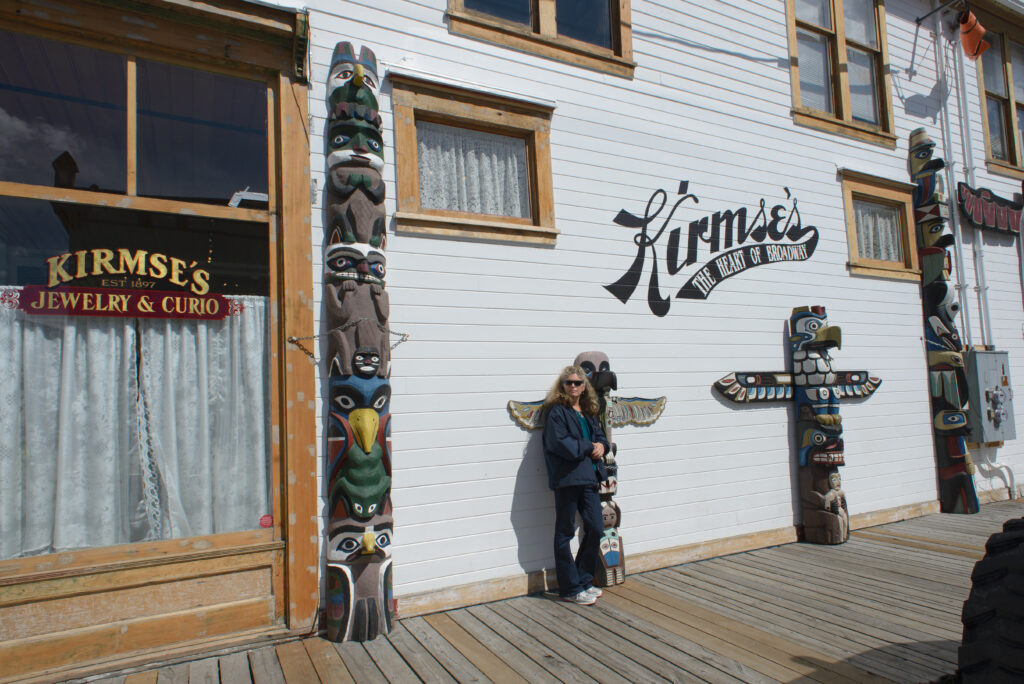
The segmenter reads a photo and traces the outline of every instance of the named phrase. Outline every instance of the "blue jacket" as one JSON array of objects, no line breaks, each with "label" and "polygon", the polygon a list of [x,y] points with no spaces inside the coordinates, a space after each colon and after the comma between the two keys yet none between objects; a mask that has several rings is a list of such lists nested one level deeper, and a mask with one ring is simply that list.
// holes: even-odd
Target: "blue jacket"
[{"label": "blue jacket", "polygon": [[594,443],[603,443],[607,454],[610,450],[610,446],[596,416],[585,416],[593,441],[587,440],[584,436],[575,411],[571,408],[560,405],[554,405],[547,411],[543,432],[544,455],[548,473],[549,488],[553,490],[569,486],[584,485],[596,485],[608,477],[603,459],[591,460]]}]

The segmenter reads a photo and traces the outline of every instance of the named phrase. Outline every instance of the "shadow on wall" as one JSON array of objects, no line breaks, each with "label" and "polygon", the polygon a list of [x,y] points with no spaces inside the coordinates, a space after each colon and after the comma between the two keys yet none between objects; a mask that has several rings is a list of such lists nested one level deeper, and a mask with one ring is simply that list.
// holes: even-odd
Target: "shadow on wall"
[{"label": "shadow on wall", "polygon": [[[932,124],[936,124],[942,103],[949,95],[950,86],[947,80],[936,78],[934,59],[934,22],[931,18],[920,24],[915,23],[921,8],[917,3],[891,3],[886,6],[887,22],[890,26],[895,26],[898,19],[915,28],[908,66],[902,69],[890,68],[894,93],[903,106],[904,113],[909,117],[921,120],[930,118]],[[920,85],[931,83],[930,92],[926,95],[917,93],[908,95],[907,91],[916,79]],[[948,26],[955,19],[956,13],[944,12],[942,21]],[[955,68],[951,61],[945,64],[946,74],[955,74]],[[924,72],[917,71],[917,65],[923,65]]]},{"label": "shadow on wall", "polygon": [[512,500],[510,519],[517,542],[517,560],[525,572],[532,573],[553,567],[554,498],[548,487],[546,468],[543,455],[542,430],[531,430],[528,435],[528,439],[523,451],[523,457],[517,473]]}]

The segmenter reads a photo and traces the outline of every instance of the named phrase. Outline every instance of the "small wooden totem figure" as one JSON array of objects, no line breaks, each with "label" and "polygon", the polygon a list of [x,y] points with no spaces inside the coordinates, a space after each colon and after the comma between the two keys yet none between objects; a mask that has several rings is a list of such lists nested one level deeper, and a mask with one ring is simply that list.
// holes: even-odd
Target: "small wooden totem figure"
[{"label": "small wooden totem figure", "polygon": [[599,546],[601,569],[595,574],[594,581],[596,585],[605,587],[625,583],[625,556],[618,528],[621,524],[621,510],[613,500],[602,500],[602,518],[604,530]]},{"label": "small wooden totem figure", "polygon": [[829,350],[841,348],[841,329],[828,325],[824,306],[794,308],[790,320],[789,348],[793,366],[792,374],[760,371],[731,373],[715,383],[714,387],[725,398],[738,403],[794,400],[796,405],[795,431],[804,535],[805,541],[822,544],[841,544],[849,538],[849,522],[845,495],[842,491],[838,467],[845,464],[842,422],[838,407],[842,397],[868,397],[882,382],[865,371],[835,371]]},{"label": "small wooden totem figure", "polygon": [[[640,426],[653,424],[663,412],[666,404],[666,397],[653,399],[613,397],[610,392],[617,389],[617,377],[611,369],[608,356],[601,352],[583,352],[576,357],[573,364],[582,368],[599,398],[601,425],[612,448],[603,457],[609,478],[599,485],[604,531],[600,544],[601,566],[593,579],[596,586],[611,586],[625,582],[625,555],[618,529],[621,523],[621,509],[612,499],[617,493],[617,446],[612,440],[611,428],[632,425]],[[515,421],[524,429],[531,430],[542,428],[543,416],[539,413],[544,401],[532,402],[508,401],[508,410]]]},{"label": "small wooden totem figure", "polygon": [[327,635],[331,641],[367,641],[389,631],[394,615],[391,569],[392,512],[390,499],[391,479],[388,296],[385,290],[386,263],[382,133],[377,98],[379,83],[374,53],[364,46],[357,54],[351,42],[339,42],[334,50],[327,85],[327,118],[325,148],[328,167],[325,200],[324,292],[329,396],[327,450],[325,470],[327,493]]},{"label": "small wooden totem figure", "polygon": [[955,245],[954,237],[944,229],[950,212],[943,199],[943,183],[939,173],[945,166],[944,159],[932,157],[935,145],[924,128],[917,128],[909,136],[908,171],[917,188],[913,197],[918,253],[922,271],[922,298],[932,415],[941,511],[947,513],[977,513],[980,507],[973,480],[974,467],[966,445],[968,432],[966,411],[967,387],[962,343],[954,319],[960,307],[953,287],[949,282],[951,267],[950,251]]}]

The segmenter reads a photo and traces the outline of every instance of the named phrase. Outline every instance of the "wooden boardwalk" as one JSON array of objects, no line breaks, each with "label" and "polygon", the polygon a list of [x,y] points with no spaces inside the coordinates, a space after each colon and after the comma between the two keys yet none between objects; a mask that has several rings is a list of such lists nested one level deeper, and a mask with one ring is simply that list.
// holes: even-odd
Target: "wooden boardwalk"
[{"label": "wooden boardwalk", "polygon": [[930,682],[954,672],[961,633],[960,610],[969,592],[972,565],[983,556],[985,540],[1008,519],[1024,516],[1024,501],[990,503],[974,516],[933,515],[856,531],[847,544],[834,547],[794,544],[738,554],[630,576],[626,584],[607,591],[596,606],[580,607],[535,595],[401,620],[389,636],[372,642],[336,644],[314,638],[99,680],[104,684],[239,683],[301,683],[528,682],[814,682],[847,684],[857,682]]}]

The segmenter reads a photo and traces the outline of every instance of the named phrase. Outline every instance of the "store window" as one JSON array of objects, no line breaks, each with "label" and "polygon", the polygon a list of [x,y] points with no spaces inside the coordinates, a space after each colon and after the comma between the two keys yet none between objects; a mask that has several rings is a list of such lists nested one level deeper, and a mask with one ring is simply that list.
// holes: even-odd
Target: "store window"
[{"label": "store window", "polygon": [[397,76],[392,76],[399,200],[396,220],[399,230],[416,233],[513,241],[522,243],[553,244],[555,240],[549,145],[550,108]]},{"label": "store window", "polygon": [[794,109],[794,120],[798,123],[889,146],[895,146],[891,91],[885,29],[885,10],[883,0],[787,0]]},{"label": "store window", "polygon": [[0,32],[0,121],[6,134],[0,138],[0,439],[0,560],[67,550],[256,529],[270,512],[269,229],[267,84],[19,34]]},{"label": "store window", "polygon": [[919,279],[915,230],[913,222],[912,186],[843,169],[841,173],[847,227],[850,271],[855,274],[898,279]]},{"label": "store window", "polygon": [[981,78],[983,85],[987,157],[993,171],[1004,172],[1017,177],[1024,177],[1024,41],[1020,41],[1024,33],[1024,26],[1011,27],[994,19],[990,21],[986,19],[986,40],[992,45],[981,57]]},{"label": "store window", "polygon": [[629,0],[449,0],[448,17],[450,27],[453,32],[487,40],[561,60],[631,78],[635,66],[632,61],[630,11]]}]

